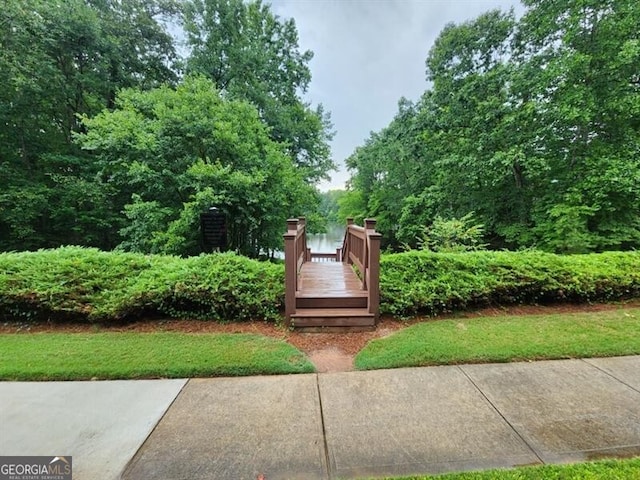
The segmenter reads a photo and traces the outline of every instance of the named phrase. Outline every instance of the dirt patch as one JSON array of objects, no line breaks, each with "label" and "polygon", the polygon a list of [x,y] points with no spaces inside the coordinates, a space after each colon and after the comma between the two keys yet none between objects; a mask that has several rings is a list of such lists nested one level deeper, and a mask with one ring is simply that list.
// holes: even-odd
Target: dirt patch
[{"label": "dirt patch", "polygon": [[158,319],[144,320],[123,324],[43,323],[5,322],[0,323],[0,334],[13,333],[61,332],[76,333],[107,332],[159,332],[208,333],[250,333],[263,335],[283,340],[291,344],[309,356],[320,372],[335,372],[352,370],[354,356],[372,339],[384,337],[415,323],[451,318],[470,318],[486,316],[527,315],[603,311],[617,309],[622,307],[640,308],[640,299],[622,304],[609,304],[581,305],[567,304],[547,306],[527,306],[497,307],[433,317],[419,317],[406,322],[389,317],[382,317],[375,331],[366,332],[328,333],[304,333],[290,330],[285,327],[261,321],[222,324],[210,321]]},{"label": "dirt patch", "polygon": [[345,372],[352,371],[354,368],[354,356],[346,353],[340,349],[335,347],[329,347],[319,350],[314,350],[308,354],[309,358],[316,368],[318,373]]}]

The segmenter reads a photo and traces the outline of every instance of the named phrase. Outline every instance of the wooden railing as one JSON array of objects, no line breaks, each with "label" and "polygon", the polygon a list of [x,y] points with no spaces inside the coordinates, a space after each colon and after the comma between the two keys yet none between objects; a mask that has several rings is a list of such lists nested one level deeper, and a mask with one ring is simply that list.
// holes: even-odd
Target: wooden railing
[{"label": "wooden railing", "polygon": [[334,262],[338,261],[339,255],[339,250],[341,249],[336,249],[336,252],[314,252],[310,251],[310,262]]},{"label": "wooden railing", "polygon": [[287,220],[287,231],[284,235],[285,271],[285,314],[288,320],[296,310],[296,293],[299,289],[299,272],[305,262],[341,262],[353,265],[357,268],[362,285],[362,289],[368,291],[368,312],[377,316],[379,308],[379,264],[381,235],[375,231],[376,220],[366,218],[364,227],[360,227],[353,224],[353,219],[347,219],[347,226],[341,247],[337,248],[335,253],[314,253],[307,247],[306,236],[306,223],[305,218]]},{"label": "wooden railing", "polygon": [[368,291],[368,307],[369,313],[378,314],[379,304],[379,278],[380,268],[379,266],[381,234],[375,231],[376,220],[372,219],[365,219],[365,227],[360,227],[353,224],[353,219],[349,218],[347,221],[347,226],[343,242],[341,257],[342,262],[353,265],[358,269],[362,283],[362,288]]},{"label": "wooden railing", "polygon": [[295,313],[296,303],[296,293],[298,289],[298,273],[303,263],[310,258],[310,253],[306,243],[306,223],[305,218],[287,220],[287,231],[284,235],[285,273],[285,313],[288,319],[292,313]]}]

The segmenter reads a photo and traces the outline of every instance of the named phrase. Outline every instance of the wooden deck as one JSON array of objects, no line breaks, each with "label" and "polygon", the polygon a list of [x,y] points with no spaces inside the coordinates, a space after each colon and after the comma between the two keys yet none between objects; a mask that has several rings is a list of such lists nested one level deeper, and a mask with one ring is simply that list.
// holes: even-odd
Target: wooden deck
[{"label": "wooden deck", "polygon": [[[342,247],[331,253],[311,252],[306,243],[306,222],[304,218],[287,220],[287,232],[283,235],[285,243],[285,314],[288,325],[310,331],[331,331],[370,330],[375,328],[379,307],[379,291],[378,287],[379,269],[380,234],[375,231],[375,220],[366,218],[364,228],[353,225],[352,219],[348,219]],[[354,267],[359,272],[357,276]]]},{"label": "wooden deck", "polygon": [[295,327],[373,327],[375,323],[375,315],[368,311],[368,292],[362,288],[362,283],[351,266],[340,262],[306,262],[302,265],[299,275],[299,289],[296,294],[296,313],[292,315],[292,320]]}]

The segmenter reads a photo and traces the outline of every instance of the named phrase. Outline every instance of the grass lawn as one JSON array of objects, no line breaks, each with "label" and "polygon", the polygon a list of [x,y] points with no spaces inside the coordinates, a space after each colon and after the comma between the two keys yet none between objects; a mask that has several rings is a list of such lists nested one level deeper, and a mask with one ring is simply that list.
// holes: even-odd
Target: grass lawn
[{"label": "grass lawn", "polygon": [[432,476],[395,477],[391,477],[387,480],[426,480],[430,479],[439,480],[587,480],[640,480],[640,458],[621,460],[606,460],[602,461],[567,465],[549,465],[519,468],[508,470],[493,470]]},{"label": "grass lawn", "polygon": [[640,354],[640,309],[622,308],[616,310],[584,313],[543,315],[467,318],[430,321],[413,325],[385,338],[373,340],[355,357],[355,365],[358,370],[464,363],[504,362],[526,360],[595,357]]},{"label": "grass lawn", "polygon": [[314,372],[314,367],[302,353],[283,341],[253,334],[218,334],[138,333],[45,333],[0,335],[0,380],[71,380],[94,379],[175,378],[300,373]]}]

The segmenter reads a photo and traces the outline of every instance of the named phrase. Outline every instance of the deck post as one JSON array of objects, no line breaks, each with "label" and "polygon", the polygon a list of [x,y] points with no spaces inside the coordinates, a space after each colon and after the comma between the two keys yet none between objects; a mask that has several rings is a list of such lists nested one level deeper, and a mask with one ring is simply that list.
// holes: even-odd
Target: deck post
[{"label": "deck post", "polygon": [[298,219],[287,219],[287,232],[283,235],[284,239],[285,267],[285,310],[286,324],[289,325],[291,315],[295,313],[297,282],[297,254],[296,241],[298,229]]},{"label": "deck post", "polygon": [[380,300],[379,287],[380,263],[380,252],[381,234],[375,231],[376,220],[372,219],[365,219],[365,232],[368,239],[369,247],[367,254],[369,259],[367,259],[369,276],[368,281],[368,303],[369,313],[376,315],[376,323],[379,313],[379,304]]}]

